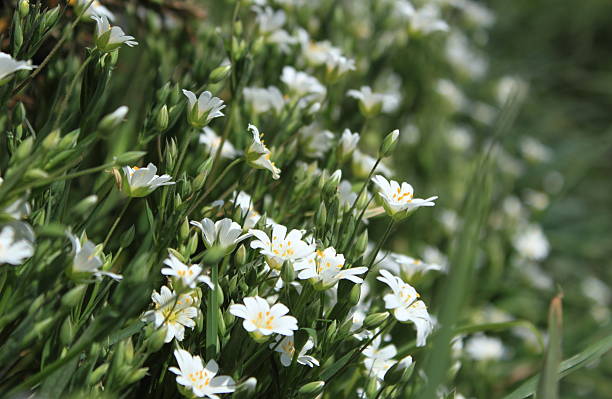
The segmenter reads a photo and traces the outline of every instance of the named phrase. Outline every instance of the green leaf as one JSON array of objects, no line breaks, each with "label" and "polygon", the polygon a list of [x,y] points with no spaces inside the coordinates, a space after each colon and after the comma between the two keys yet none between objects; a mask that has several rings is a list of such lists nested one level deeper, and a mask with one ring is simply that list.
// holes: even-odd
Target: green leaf
[{"label": "green leaf", "polygon": [[348,363],[354,354],[354,351],[350,351],[344,355],[339,359],[335,362],[320,375],[320,379],[326,381],[333,376],[343,367]]},{"label": "green leaf", "polygon": [[537,394],[538,398],[545,399],[558,399],[558,375],[557,371],[562,358],[562,350],[561,346],[562,334],[562,294],[559,294],[551,301],[548,318],[548,327],[549,339],[545,356],[543,369],[539,380]]},{"label": "green leaf", "polygon": [[[604,355],[612,349],[612,332],[605,337],[591,345],[581,352],[567,359],[561,363],[558,370],[559,374],[558,376],[559,380],[569,374],[585,366],[594,360],[599,358]],[[502,399],[524,399],[533,395],[536,390],[536,383],[540,375],[537,375],[530,378],[511,393]]]}]

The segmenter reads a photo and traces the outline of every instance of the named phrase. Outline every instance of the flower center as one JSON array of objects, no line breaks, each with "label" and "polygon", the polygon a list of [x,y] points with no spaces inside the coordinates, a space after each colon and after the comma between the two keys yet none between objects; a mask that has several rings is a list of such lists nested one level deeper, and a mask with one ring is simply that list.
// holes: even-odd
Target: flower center
[{"label": "flower center", "polygon": [[271,330],[273,327],[273,322],[275,318],[275,317],[270,314],[270,310],[265,312],[258,312],[257,316],[254,321],[253,319],[252,321],[255,326],[260,329],[264,329]]}]

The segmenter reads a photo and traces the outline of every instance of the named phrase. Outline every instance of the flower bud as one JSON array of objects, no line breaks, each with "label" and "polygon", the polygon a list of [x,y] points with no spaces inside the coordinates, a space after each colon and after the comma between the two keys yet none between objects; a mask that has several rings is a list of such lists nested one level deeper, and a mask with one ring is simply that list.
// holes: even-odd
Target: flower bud
[{"label": "flower bud", "polygon": [[216,83],[220,82],[224,80],[228,77],[231,72],[231,65],[227,64],[229,65],[222,65],[214,69],[210,74],[209,79],[212,83]]},{"label": "flower bud", "polygon": [[246,262],[246,257],[247,255],[245,245],[241,244],[236,252],[235,257],[236,264],[239,266],[243,266]]},{"label": "flower bud", "polygon": [[22,102],[18,102],[14,109],[13,110],[13,120],[16,125],[22,124],[25,121],[26,117],[26,110],[24,105]]},{"label": "flower bud", "polygon": [[134,225],[131,225],[129,229],[122,233],[121,237],[120,238],[120,242],[121,248],[126,248],[130,246],[134,238],[135,234],[135,229]]},{"label": "flower bud", "polygon": [[70,315],[65,319],[60,328],[60,341],[64,347],[68,347],[73,341],[75,333],[75,329],[72,323]]},{"label": "flower bud", "polygon": [[163,324],[160,328],[154,329],[150,336],[145,341],[146,346],[149,353],[154,353],[158,351],[162,348],[165,343],[165,338],[167,334],[167,326]]},{"label": "flower bud", "polygon": [[122,166],[134,164],[137,161],[146,155],[146,152],[142,151],[128,151],[114,158],[114,164],[117,166]]},{"label": "flower bud", "polygon": [[155,126],[158,131],[163,132],[168,128],[169,122],[169,114],[168,109],[166,105],[163,105],[159,111],[156,116],[155,122]]},{"label": "flower bud", "polygon": [[83,216],[91,210],[94,205],[98,202],[98,195],[90,195],[80,201],[72,208],[71,212],[76,215]]},{"label": "flower bud", "polygon": [[293,266],[291,262],[289,261],[285,261],[282,266],[281,273],[281,277],[284,282],[287,283],[294,281],[295,277],[295,271]]},{"label": "flower bud", "polygon": [[62,306],[68,308],[72,308],[80,303],[87,289],[87,285],[82,284],[75,287],[69,291],[62,297],[61,302]]},{"label": "flower bud", "polygon": [[132,384],[138,381],[144,377],[147,373],[148,371],[148,367],[143,367],[145,368],[140,368],[132,372],[128,377],[126,381],[126,385]]},{"label": "flower bud", "polygon": [[326,207],[324,201],[321,201],[320,205],[317,211],[315,216],[316,226],[319,229],[323,230],[325,229],[325,225],[327,218],[327,212]]},{"label": "flower bud", "polygon": [[109,367],[109,363],[104,363],[98,367],[92,372],[87,376],[87,385],[91,386],[97,384],[107,372]]},{"label": "flower bud", "polygon": [[363,327],[368,330],[372,330],[378,327],[389,317],[389,313],[387,312],[384,312],[380,313],[373,313],[367,316],[366,317],[363,323]]},{"label": "flower bud", "polygon": [[105,116],[101,121],[98,126],[98,130],[103,134],[108,134],[113,132],[123,121],[129,110],[127,106],[121,106],[111,113]]},{"label": "flower bud", "polygon": [[15,152],[13,155],[13,160],[15,161],[19,161],[23,160],[29,156],[31,152],[33,145],[33,137],[28,137],[20,143]]},{"label": "flower bud", "polygon": [[44,31],[50,30],[56,23],[59,18],[61,9],[60,5],[46,12],[43,17],[42,26]]},{"label": "flower bud", "polygon": [[19,3],[19,13],[22,18],[28,15],[30,9],[30,5],[28,0],[20,0]]},{"label": "flower bud", "polygon": [[359,284],[354,284],[352,288],[351,289],[349,297],[349,303],[351,307],[357,305],[360,299],[361,291],[361,285]]},{"label": "flower bud", "polygon": [[313,398],[317,395],[323,391],[325,385],[325,381],[316,381],[305,384],[298,390],[298,395],[304,398]]},{"label": "flower bud", "polygon": [[363,233],[359,236],[355,245],[355,248],[356,254],[363,254],[367,248],[368,240],[368,231],[366,228]]},{"label": "flower bud", "polygon": [[399,130],[395,129],[390,133],[386,136],[381,145],[379,151],[379,157],[381,158],[386,157],[392,154],[396,147],[399,135]]},{"label": "flower bud", "polygon": [[392,386],[397,384],[401,381],[406,381],[409,377],[414,369],[413,365],[413,361],[411,356],[407,356],[393,365],[385,374],[384,379],[385,384]]},{"label": "flower bud", "polygon": [[333,342],[337,329],[337,321],[333,320],[328,327],[326,331],[325,341],[329,342]]},{"label": "flower bud", "polygon": [[182,241],[186,240],[189,236],[190,227],[188,218],[186,216],[185,218],[179,229],[179,237],[180,241]]}]

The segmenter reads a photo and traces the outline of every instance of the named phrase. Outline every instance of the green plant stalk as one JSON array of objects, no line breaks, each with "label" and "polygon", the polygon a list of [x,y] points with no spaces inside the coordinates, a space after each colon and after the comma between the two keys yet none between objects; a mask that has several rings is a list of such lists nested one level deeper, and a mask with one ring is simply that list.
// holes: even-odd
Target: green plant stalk
[{"label": "green plant stalk", "polygon": [[218,350],[218,342],[217,338],[218,334],[218,323],[217,318],[219,305],[217,302],[217,290],[219,285],[218,272],[218,262],[212,265],[211,272],[211,278],[214,288],[209,290],[207,303],[206,326],[206,355],[208,360],[216,358]]}]

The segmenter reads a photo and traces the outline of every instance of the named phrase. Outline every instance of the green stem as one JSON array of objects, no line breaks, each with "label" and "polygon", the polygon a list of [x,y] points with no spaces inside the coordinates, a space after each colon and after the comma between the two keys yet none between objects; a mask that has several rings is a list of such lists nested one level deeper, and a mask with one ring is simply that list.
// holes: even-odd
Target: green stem
[{"label": "green stem", "polygon": [[93,52],[85,60],[81,65],[74,76],[72,80],[64,98],[63,98],[58,110],[55,114],[54,120],[52,126],[52,130],[56,128],[58,123],[61,119],[62,115],[66,108],[71,95],[75,88],[77,82],[79,78],[87,66],[93,58]]},{"label": "green stem", "polygon": [[211,274],[211,278],[214,288],[209,290],[208,295],[206,322],[206,355],[208,360],[216,358],[217,350],[217,328],[218,330],[217,315],[219,306],[217,302],[218,276],[218,263],[215,263],[212,267]]},{"label": "green stem", "polygon": [[103,248],[105,248],[112,235],[129,206],[131,202],[131,198],[129,198],[124,205],[120,213],[115,220],[110,230],[109,230],[103,243]]},{"label": "green stem", "polygon": [[368,269],[363,277],[365,279],[367,275],[370,271],[373,264],[382,246],[387,239],[396,222],[393,218],[388,225],[386,230],[382,237],[377,244],[376,248],[371,254],[366,266]]}]

